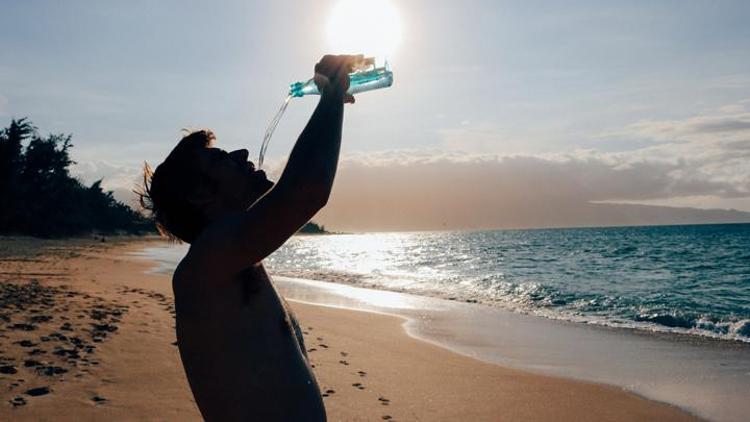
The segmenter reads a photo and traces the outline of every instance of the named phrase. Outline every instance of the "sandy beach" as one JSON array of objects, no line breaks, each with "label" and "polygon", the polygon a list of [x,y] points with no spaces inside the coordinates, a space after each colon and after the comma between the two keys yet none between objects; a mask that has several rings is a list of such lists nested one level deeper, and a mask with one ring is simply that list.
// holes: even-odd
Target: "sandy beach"
[{"label": "sandy beach", "polygon": [[[201,420],[180,365],[174,334],[174,309],[169,276],[148,272],[154,264],[128,254],[158,240],[130,239],[47,241],[25,238],[0,239],[0,386],[1,395],[0,420]],[[291,302],[305,331],[307,349],[324,395],[329,421],[363,421],[386,420],[415,421],[461,420],[472,421],[531,420],[692,420],[696,418],[674,407],[648,400],[614,387],[535,374],[482,362],[407,336],[403,328],[404,319],[393,316]]]}]

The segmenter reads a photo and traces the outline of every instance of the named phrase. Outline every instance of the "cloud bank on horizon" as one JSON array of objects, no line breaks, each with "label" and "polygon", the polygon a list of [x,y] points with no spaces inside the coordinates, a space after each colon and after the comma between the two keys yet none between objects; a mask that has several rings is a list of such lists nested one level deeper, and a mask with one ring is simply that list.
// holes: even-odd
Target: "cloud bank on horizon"
[{"label": "cloud bank on horizon", "polygon": [[617,206],[612,204],[644,204],[688,207],[750,209],[750,114],[745,103],[724,107],[714,113],[679,120],[638,122],[606,136],[640,139],[644,146],[629,151],[613,152],[579,150],[563,154],[513,155],[442,152],[393,151],[380,154],[366,154],[345,159],[329,205],[320,215],[320,220],[333,226],[351,230],[391,230],[461,228],[493,228],[576,226],[673,223],[721,221],[750,221],[750,213],[692,213],[686,210]]},{"label": "cloud bank on horizon", "polygon": [[[641,147],[630,151],[606,152],[584,149],[563,153],[530,154],[470,153],[454,149],[430,150],[393,150],[374,152],[351,152],[344,155],[329,205],[317,217],[318,221],[338,230],[421,230],[687,223],[739,221],[750,221],[750,213],[700,213],[671,209],[654,210],[641,207],[619,207],[612,204],[641,204],[666,206],[750,210],[750,100],[736,105],[723,107],[712,113],[680,120],[639,122],[601,136],[638,139]],[[78,167],[79,175],[86,181],[108,176],[109,186],[119,191],[120,199],[130,198],[129,188],[138,178],[140,168],[91,162]],[[278,177],[283,167],[283,159],[271,163],[270,173]]]}]

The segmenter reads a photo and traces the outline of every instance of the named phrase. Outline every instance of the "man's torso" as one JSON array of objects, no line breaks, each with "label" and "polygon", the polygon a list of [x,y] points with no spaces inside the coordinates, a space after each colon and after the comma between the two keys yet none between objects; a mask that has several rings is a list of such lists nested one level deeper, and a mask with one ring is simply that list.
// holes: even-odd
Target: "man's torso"
[{"label": "man's torso", "polygon": [[300,331],[293,316],[277,293],[263,266],[259,264],[240,273],[228,280],[220,280],[205,274],[195,274],[183,269],[190,267],[181,263],[174,275],[173,285],[177,316],[177,336],[181,357],[195,398],[205,418],[209,420],[325,420],[325,414],[318,386],[306,359]]}]

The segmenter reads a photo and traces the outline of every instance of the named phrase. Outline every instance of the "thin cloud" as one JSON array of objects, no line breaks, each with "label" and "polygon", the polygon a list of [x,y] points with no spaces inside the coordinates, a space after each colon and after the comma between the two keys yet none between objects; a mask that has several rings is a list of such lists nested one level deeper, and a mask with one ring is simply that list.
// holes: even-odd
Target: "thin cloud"
[{"label": "thin cloud", "polygon": [[[464,154],[459,151],[388,151],[344,158],[329,207],[321,213],[322,221],[334,226],[373,229],[442,228],[525,227],[529,226],[586,225],[595,222],[618,224],[669,220],[668,213],[700,222],[698,215],[687,217],[682,211],[668,210],[667,216],[658,216],[645,208],[616,208],[615,202],[638,204],[680,202],[680,198],[713,198],[716,203],[747,204],[750,197],[750,167],[746,164],[750,151],[750,115],[744,102],[706,114],[680,120],[640,122],[607,134],[627,138],[637,137],[651,140],[645,147],[624,152],[606,153],[590,150],[553,154]],[[492,133],[478,131],[482,142],[491,142]],[[648,216],[654,220],[638,220],[624,210]],[[473,135],[469,130],[449,135]]]},{"label": "thin cloud", "polygon": [[687,142],[712,142],[712,138],[707,138],[706,135],[719,135],[723,138],[728,137],[750,137],[750,112],[746,100],[738,103],[725,106],[713,111],[683,119],[652,121],[640,121],[618,130],[610,132],[608,136],[633,137],[641,137],[664,142],[682,143]]},{"label": "thin cloud", "polygon": [[133,190],[141,180],[142,170],[141,166],[131,165],[121,165],[103,160],[90,161],[78,162],[72,168],[71,174],[81,180],[84,184],[89,185],[98,180],[102,181],[101,186],[106,191],[112,191],[116,199],[133,207],[137,202]]},{"label": "thin cloud", "polygon": [[750,130],[750,113],[745,116],[743,116],[739,119],[725,119],[717,121],[705,123],[696,127],[696,131],[702,133],[710,133],[733,132],[741,131],[742,132]]}]

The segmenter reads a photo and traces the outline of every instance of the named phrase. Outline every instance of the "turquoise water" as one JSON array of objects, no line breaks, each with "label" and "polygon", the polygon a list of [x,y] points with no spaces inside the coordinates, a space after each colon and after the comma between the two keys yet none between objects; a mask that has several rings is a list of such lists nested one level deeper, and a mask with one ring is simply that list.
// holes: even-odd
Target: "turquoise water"
[{"label": "turquoise water", "polygon": [[477,302],[556,319],[657,331],[675,332],[750,342],[750,224],[718,225],[452,232],[384,233],[294,237],[264,262],[276,274],[333,281],[375,288],[408,292],[460,301]]},{"label": "turquoise water", "polygon": [[[347,93],[354,95],[355,94],[372,90],[390,87],[393,83],[393,74],[387,61],[383,67],[375,67],[373,61],[367,70],[357,71],[349,74],[350,80],[350,85]],[[311,79],[306,82],[297,82],[290,84],[289,97],[301,97],[307,95],[321,95],[313,79]]]}]

